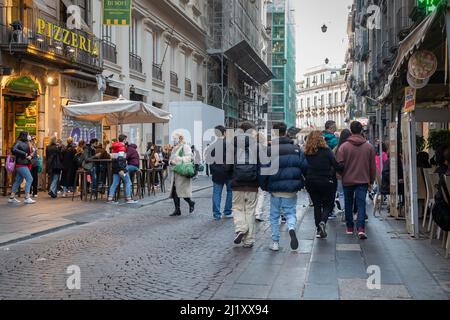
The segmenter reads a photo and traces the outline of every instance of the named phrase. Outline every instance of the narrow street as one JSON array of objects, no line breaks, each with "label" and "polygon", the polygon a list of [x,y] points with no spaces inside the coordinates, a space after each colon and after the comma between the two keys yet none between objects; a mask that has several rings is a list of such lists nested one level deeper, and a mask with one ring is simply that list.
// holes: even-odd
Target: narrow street
[{"label": "narrow street", "polygon": [[[369,239],[365,241],[346,235],[339,219],[329,223],[329,236],[327,240],[315,239],[312,210],[304,192],[298,202],[300,249],[296,252],[290,251],[287,233],[283,225],[280,253],[269,251],[270,237],[270,226],[267,221],[258,225],[256,245],[252,250],[233,245],[233,224],[231,220],[214,221],[210,214],[210,188],[193,193],[197,208],[195,213],[187,214],[187,207],[182,207],[183,215],[179,218],[168,217],[174,207],[169,199],[150,206],[129,208],[112,207],[99,219],[89,223],[68,228],[42,236],[0,247],[0,299],[202,299],[371,299],[450,299],[450,261],[443,258],[438,241],[431,245],[428,239],[413,240],[403,232],[402,221],[373,218],[371,212],[367,230]],[[373,265],[380,266],[382,287],[378,290],[369,290],[366,284],[368,276],[367,267]],[[69,290],[65,284],[69,276],[65,271],[72,265],[79,266],[81,273],[81,290]]]}]

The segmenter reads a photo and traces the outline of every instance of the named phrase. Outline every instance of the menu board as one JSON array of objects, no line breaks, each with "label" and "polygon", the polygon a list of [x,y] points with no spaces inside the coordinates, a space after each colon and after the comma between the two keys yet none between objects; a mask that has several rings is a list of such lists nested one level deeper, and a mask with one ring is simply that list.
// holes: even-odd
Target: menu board
[{"label": "menu board", "polygon": [[31,135],[37,135],[38,111],[37,105],[35,101],[30,102],[26,101],[18,101],[14,103],[14,141],[19,137],[21,131],[27,131]]}]

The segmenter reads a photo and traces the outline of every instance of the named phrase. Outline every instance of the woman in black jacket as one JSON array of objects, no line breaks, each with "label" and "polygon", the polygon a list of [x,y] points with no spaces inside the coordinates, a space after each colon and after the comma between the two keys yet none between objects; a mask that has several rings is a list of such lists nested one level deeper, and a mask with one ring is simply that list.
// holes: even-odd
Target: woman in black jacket
[{"label": "woman in black jacket", "polygon": [[326,227],[329,216],[333,209],[337,186],[336,171],[343,171],[343,166],[337,163],[334,153],[328,147],[320,131],[313,131],[308,137],[305,148],[305,152],[308,165],[306,180],[306,187],[312,200],[314,207],[315,222],[317,230],[317,238],[327,238]]},{"label": "woman in black jacket", "polygon": [[46,171],[51,181],[49,196],[53,198],[57,198],[57,189],[62,167],[62,156],[61,147],[57,145],[57,138],[53,136],[50,140],[50,144],[46,148]]},{"label": "woman in black jacket", "polygon": [[31,198],[30,192],[33,179],[31,172],[31,162],[33,155],[29,142],[32,139],[28,132],[22,131],[20,134],[18,139],[12,148],[12,152],[16,159],[15,168],[15,179],[12,187],[12,191],[10,197],[8,201],[10,203],[21,203],[15,196],[18,190],[24,179],[25,179],[26,183],[25,188],[25,204],[32,204],[36,202]]},{"label": "woman in black jacket", "polygon": [[76,149],[73,144],[73,138],[69,137],[67,140],[67,144],[62,150],[62,166],[63,168],[61,178],[61,185],[63,189],[63,198],[67,196],[68,189],[74,187],[76,169],[77,171],[75,160]]}]

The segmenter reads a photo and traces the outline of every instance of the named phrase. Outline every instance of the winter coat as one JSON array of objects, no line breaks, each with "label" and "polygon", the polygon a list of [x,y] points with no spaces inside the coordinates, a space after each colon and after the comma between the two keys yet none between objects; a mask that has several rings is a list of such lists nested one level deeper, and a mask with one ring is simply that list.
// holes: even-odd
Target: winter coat
[{"label": "winter coat", "polygon": [[368,143],[362,135],[351,135],[344,144],[342,144],[337,153],[337,161],[345,166],[342,176],[343,185],[345,186],[364,185],[373,185],[376,177],[376,164],[375,159],[376,153],[374,147]]},{"label": "winter coat", "polygon": [[16,165],[21,165],[26,166],[31,164],[31,161],[26,158],[30,155],[31,150],[28,142],[20,141],[22,140],[17,140],[17,142],[13,145],[12,150],[13,155],[16,157]]},{"label": "winter coat", "polygon": [[337,138],[335,134],[324,131],[323,134],[325,140],[328,146],[331,150],[333,150],[337,147],[339,143],[339,139]]},{"label": "winter coat", "polygon": [[[231,165],[227,165],[227,173],[231,178],[232,191],[247,192],[258,192],[259,186],[260,161],[258,153],[261,147],[253,136],[246,134],[240,134],[234,138],[233,144],[234,144],[234,163]],[[250,181],[244,181],[243,177],[250,171],[256,171],[255,177]],[[250,159],[244,163],[245,162],[238,159],[238,154],[243,154],[247,153]],[[233,146],[228,147],[233,148]]]},{"label": "winter coat", "polygon": [[[279,157],[271,160],[271,165],[277,165],[278,167],[277,173],[270,175],[260,175],[260,181],[261,189],[273,193],[296,193],[304,188],[304,175],[306,174],[307,164],[303,151],[288,137],[282,137],[273,141],[272,144],[279,142]],[[268,155],[275,157],[275,156],[272,152],[272,147],[270,147],[268,151]]]},{"label": "winter coat", "polygon": [[138,152],[137,151],[137,145],[133,144],[129,144],[127,149],[126,156],[127,161],[128,165],[134,166],[139,168],[140,164],[140,156]]},{"label": "winter coat", "polygon": [[312,155],[306,155],[307,163],[307,169],[306,180],[316,180],[327,182],[331,181],[336,184],[336,172],[340,172],[344,169],[343,165],[338,163],[333,152],[328,148],[320,148],[316,154]]},{"label": "winter coat", "polygon": [[77,170],[76,166],[77,166],[74,160],[75,155],[76,153],[76,149],[71,145],[67,145],[62,151],[62,159],[63,171],[61,179],[61,185],[67,187],[71,186],[70,187],[74,185],[75,175],[76,170]]},{"label": "winter coat", "polygon": [[60,171],[63,167],[62,159],[63,161],[61,149],[59,146],[55,145],[48,145],[46,148],[46,170],[47,174],[52,174],[52,173]]},{"label": "winter coat", "polygon": [[[205,153],[206,163],[210,166],[210,170],[212,177],[212,181],[217,184],[221,184],[222,185],[227,183],[231,180],[231,176],[227,170],[226,159],[227,144],[226,139],[219,139],[209,146]],[[216,156],[219,157],[221,156],[221,159],[216,159]]]},{"label": "winter coat", "polygon": [[83,168],[88,171],[91,171],[94,166],[94,162],[89,161],[94,159],[96,154],[95,148],[89,144],[84,147],[83,160]]},{"label": "winter coat", "polygon": [[[172,171],[171,187],[170,194],[172,198],[173,193],[173,189],[175,186],[177,194],[179,198],[192,198],[192,179],[187,177],[182,176]],[[171,154],[170,163],[174,162],[176,165],[182,162],[188,162],[192,161],[192,156],[193,158],[191,147],[184,143],[182,143],[175,147]],[[180,157],[181,149],[183,149],[184,155],[183,157]]]}]

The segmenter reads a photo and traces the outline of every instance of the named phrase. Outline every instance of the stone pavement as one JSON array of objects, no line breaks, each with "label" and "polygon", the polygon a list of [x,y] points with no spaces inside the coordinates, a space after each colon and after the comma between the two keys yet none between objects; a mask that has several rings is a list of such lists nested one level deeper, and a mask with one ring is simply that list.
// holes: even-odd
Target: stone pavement
[{"label": "stone pavement", "polygon": [[[106,195],[103,200],[91,201],[80,201],[79,197],[72,201],[72,198],[65,198],[51,199],[45,192],[41,192],[37,200],[36,204],[31,205],[17,204],[7,204],[7,197],[0,197],[0,246],[48,233],[75,226],[91,222],[97,219],[110,216],[109,211],[111,205],[106,203]],[[156,195],[147,196],[135,205],[128,205],[121,203],[118,208],[125,210],[128,208],[138,208],[152,205],[161,201],[166,200],[169,196],[169,189],[166,187],[166,193],[156,192]],[[196,192],[211,187],[212,184],[209,178],[202,176],[193,181],[193,191]]]},{"label": "stone pavement", "polygon": [[[298,205],[300,222],[298,228],[300,247],[295,253],[290,250],[286,227],[282,226],[281,252],[269,251],[270,231],[268,222],[258,224],[256,245],[252,250],[233,245],[234,230],[232,220],[213,221],[211,211],[211,188],[195,192],[196,212],[187,215],[187,204],[182,203],[183,215],[178,218],[168,217],[174,207],[170,200],[143,207],[114,206],[105,211],[103,216],[92,222],[0,247],[0,299],[196,299],[345,299],[450,299],[450,260],[444,259],[439,244],[426,239],[412,240],[404,232],[404,222],[385,218],[381,219],[371,217],[368,226],[368,240],[362,242],[353,236],[346,236],[341,221],[329,221],[329,238],[325,240],[315,239],[312,208],[305,206],[308,202],[305,193],[301,193]],[[66,285],[67,266],[78,265],[81,271],[81,290],[69,290]],[[367,285],[367,266],[379,266],[381,273],[381,290],[368,290]]]}]

